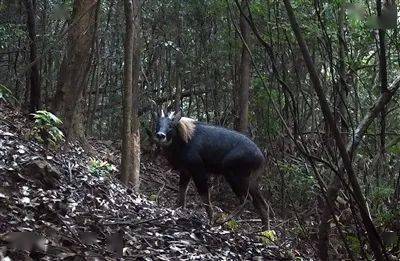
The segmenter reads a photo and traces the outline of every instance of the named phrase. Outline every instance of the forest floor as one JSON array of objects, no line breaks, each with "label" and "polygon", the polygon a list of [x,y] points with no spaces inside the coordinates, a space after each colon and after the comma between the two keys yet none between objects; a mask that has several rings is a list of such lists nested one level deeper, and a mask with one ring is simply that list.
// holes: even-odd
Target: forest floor
[{"label": "forest floor", "polygon": [[[87,152],[77,145],[73,145],[67,150],[57,150],[46,148],[33,140],[31,136],[32,124],[27,118],[16,110],[0,104],[0,206],[0,260],[114,260],[121,256],[125,260],[232,260],[249,259],[288,260],[302,256],[293,246],[290,240],[280,240],[279,243],[268,241],[260,235],[260,225],[250,207],[236,221],[217,226],[210,226],[193,188],[189,190],[187,209],[174,209],[177,187],[177,175],[171,171],[162,159],[143,155],[141,167],[141,194],[137,194],[123,186],[115,177],[117,170],[109,167],[110,173],[104,173],[93,167],[93,158],[98,162],[108,162],[118,167],[119,157],[118,151],[108,142],[90,140],[91,152]],[[216,204],[226,210],[234,211],[237,201],[231,192],[213,194],[220,200]]]}]

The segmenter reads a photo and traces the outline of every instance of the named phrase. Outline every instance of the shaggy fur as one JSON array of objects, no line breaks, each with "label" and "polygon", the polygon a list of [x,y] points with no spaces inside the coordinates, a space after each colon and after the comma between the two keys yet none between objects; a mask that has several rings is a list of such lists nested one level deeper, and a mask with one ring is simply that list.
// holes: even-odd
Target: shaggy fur
[{"label": "shaggy fur", "polygon": [[179,122],[178,129],[179,129],[179,133],[181,137],[185,142],[186,143],[188,143],[191,138],[192,138],[196,127],[195,122],[195,120],[190,118],[184,117],[182,117]]}]

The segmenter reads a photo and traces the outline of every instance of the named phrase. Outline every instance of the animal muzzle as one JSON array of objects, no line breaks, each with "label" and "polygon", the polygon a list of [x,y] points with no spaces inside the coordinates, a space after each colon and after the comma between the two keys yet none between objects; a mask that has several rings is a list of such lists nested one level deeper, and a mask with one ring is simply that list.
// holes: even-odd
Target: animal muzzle
[{"label": "animal muzzle", "polygon": [[160,142],[166,142],[166,134],[162,132],[157,132],[156,135],[156,139]]}]

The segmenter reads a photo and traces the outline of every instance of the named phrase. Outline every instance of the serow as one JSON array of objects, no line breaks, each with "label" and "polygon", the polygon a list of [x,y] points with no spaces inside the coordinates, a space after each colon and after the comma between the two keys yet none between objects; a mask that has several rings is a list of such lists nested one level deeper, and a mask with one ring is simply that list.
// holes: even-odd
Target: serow
[{"label": "serow", "polygon": [[244,135],[235,131],[201,122],[196,121],[190,118],[182,117],[181,112],[171,112],[166,115],[162,109],[161,114],[156,116],[158,119],[156,125],[155,140],[162,148],[167,159],[174,169],[178,170],[180,175],[179,188],[179,194],[177,202],[178,207],[185,207],[186,203],[186,194],[189,182],[192,178],[202,200],[211,223],[213,220],[213,212],[210,200],[208,181],[210,173],[223,175],[230,186],[241,202],[243,204],[247,198],[251,198],[254,206],[262,221],[263,228],[266,228],[268,220],[267,205],[258,188],[258,177],[263,173],[265,161],[264,155],[254,142]]}]

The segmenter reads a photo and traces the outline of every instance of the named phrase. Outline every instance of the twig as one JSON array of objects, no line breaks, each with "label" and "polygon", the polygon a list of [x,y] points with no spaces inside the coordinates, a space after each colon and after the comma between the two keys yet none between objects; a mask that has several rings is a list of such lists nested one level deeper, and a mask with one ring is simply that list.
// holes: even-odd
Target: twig
[{"label": "twig", "polygon": [[59,222],[60,220],[63,224],[71,234],[78,242],[82,247],[86,248],[86,247],[82,242],[78,236],[73,232],[70,226],[71,225],[66,224],[66,223],[63,219],[58,213],[54,212],[59,220]]},{"label": "twig", "polygon": [[246,219],[238,220],[235,222],[240,223],[246,223],[244,222],[250,223],[254,223],[258,222],[257,223],[261,222],[261,219],[259,218],[257,219]]},{"label": "twig", "polygon": [[169,213],[162,215],[158,217],[153,218],[139,221],[134,223],[131,222],[134,220],[128,220],[112,222],[105,222],[101,224],[103,225],[123,225],[136,226],[147,223],[157,220],[161,219],[171,214]]},{"label": "twig", "polygon": [[[142,174],[141,179],[142,179],[146,181],[158,183],[157,184],[163,185],[164,184],[159,181],[153,178],[149,178],[151,179],[144,177]],[[173,187],[170,185],[165,184],[165,187],[175,192],[179,192],[177,188]]]},{"label": "twig", "polygon": [[69,180],[70,182],[72,179],[72,170],[71,163],[72,162],[68,161],[68,166]]},{"label": "twig", "polygon": [[244,207],[247,203],[247,201],[249,194],[249,187],[247,190],[246,196],[242,204],[232,212],[221,222],[217,222],[216,225],[222,226],[224,224],[243,211]]},{"label": "twig", "polygon": [[170,170],[166,172],[164,172],[163,183],[163,185],[162,186],[158,192],[156,198],[156,202],[158,206],[159,204],[159,198],[166,185],[166,174],[164,173],[171,173],[171,170]]}]

